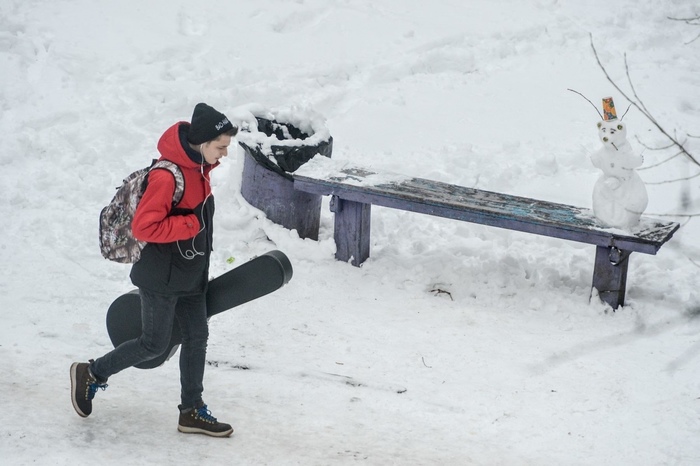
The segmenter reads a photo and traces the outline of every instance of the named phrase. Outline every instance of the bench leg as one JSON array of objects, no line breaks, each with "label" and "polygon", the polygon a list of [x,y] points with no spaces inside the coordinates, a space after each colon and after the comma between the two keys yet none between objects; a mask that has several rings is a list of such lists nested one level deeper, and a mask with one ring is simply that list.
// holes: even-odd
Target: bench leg
[{"label": "bench leg", "polygon": [[334,236],[336,247],[336,259],[346,262],[352,259],[352,265],[359,267],[370,255],[370,232],[371,204],[367,204],[346,200],[333,196],[331,203],[331,210],[335,213]]},{"label": "bench leg", "polygon": [[597,246],[592,287],[598,290],[600,298],[611,306],[615,310],[619,307],[624,305],[626,287],[626,283],[630,251],[622,251],[616,248]]}]

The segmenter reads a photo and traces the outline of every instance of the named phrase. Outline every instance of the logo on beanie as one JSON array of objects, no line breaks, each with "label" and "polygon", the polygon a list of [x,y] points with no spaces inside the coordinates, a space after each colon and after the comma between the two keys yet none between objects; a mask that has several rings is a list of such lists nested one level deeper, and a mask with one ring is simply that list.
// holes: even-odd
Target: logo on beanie
[{"label": "logo on beanie", "polygon": [[224,119],[215,125],[216,130],[218,131],[228,124],[229,124],[229,120],[226,118],[224,118]]},{"label": "logo on beanie", "polygon": [[200,103],[195,106],[188,132],[188,142],[192,144],[201,144],[215,139],[228,129],[234,128],[227,117],[213,108],[204,103]]}]

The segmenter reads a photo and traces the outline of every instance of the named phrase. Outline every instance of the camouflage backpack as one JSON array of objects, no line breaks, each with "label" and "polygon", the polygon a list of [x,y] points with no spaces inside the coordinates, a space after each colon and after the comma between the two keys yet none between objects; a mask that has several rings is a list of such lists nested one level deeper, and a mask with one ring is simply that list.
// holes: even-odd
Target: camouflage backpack
[{"label": "camouflage backpack", "polygon": [[184,192],[184,177],[179,167],[174,163],[166,160],[158,161],[154,160],[151,166],[143,168],[134,172],[124,179],[122,184],[109,204],[103,208],[100,214],[99,237],[101,253],[107,259],[121,263],[136,263],[140,258],[141,252],[147,243],[138,240],[132,236],[131,224],[137,207],[146,189],[149,172],[154,169],[167,169],[174,177],[176,186],[173,198],[173,206],[177,205],[182,199]]}]

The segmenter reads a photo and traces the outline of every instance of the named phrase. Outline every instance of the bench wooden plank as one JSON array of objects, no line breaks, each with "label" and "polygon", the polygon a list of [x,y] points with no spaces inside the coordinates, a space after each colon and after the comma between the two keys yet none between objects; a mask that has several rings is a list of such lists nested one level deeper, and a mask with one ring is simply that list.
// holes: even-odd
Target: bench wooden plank
[{"label": "bench wooden plank", "polygon": [[679,227],[679,223],[658,221],[643,217],[638,227],[630,232],[608,229],[600,224],[589,209],[453,185],[441,182],[418,178],[409,178],[399,182],[372,184],[363,182],[377,173],[366,170],[346,166],[330,176],[314,177],[302,172],[294,175],[294,187],[299,190],[322,195],[332,195],[346,200],[410,211],[536,234],[630,251],[655,254]]}]

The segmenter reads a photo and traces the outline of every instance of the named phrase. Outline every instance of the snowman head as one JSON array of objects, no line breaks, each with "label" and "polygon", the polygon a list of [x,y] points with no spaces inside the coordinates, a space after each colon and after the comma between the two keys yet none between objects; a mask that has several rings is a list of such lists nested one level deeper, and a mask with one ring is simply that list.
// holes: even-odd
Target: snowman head
[{"label": "snowman head", "polygon": [[616,120],[605,120],[598,122],[597,126],[598,128],[598,134],[601,141],[605,147],[613,150],[617,150],[624,145],[627,137],[627,132],[626,125],[620,121],[615,119]]}]

